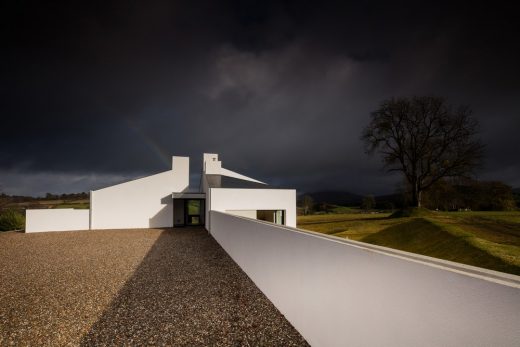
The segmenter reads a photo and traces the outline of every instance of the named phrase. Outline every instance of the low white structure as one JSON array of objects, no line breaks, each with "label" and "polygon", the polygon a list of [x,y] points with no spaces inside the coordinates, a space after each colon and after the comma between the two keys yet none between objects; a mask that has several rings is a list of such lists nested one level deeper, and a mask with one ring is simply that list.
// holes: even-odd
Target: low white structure
[{"label": "low white structure", "polygon": [[26,216],[26,232],[101,229],[142,228],[175,227],[195,225],[204,226],[209,230],[211,226],[209,211],[213,210],[232,213],[295,227],[296,223],[296,191],[292,189],[277,189],[257,180],[224,168],[217,154],[204,154],[201,186],[196,190],[189,190],[189,158],[174,156],[172,160],[172,169],[167,171],[90,192],[90,210],[55,209],[51,210],[28,210]]},{"label": "low white structure", "polygon": [[74,209],[69,208],[65,209],[35,209],[26,211],[26,223],[25,232],[37,232],[56,231],[79,230],[89,229],[89,210],[83,209]]}]

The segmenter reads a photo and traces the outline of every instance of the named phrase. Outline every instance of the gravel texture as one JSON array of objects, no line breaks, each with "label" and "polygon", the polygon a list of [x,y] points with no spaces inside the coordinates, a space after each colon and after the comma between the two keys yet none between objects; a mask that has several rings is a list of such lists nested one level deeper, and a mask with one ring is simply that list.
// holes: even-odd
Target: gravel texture
[{"label": "gravel texture", "polygon": [[36,234],[0,233],[0,345],[80,345],[85,346],[120,345],[231,346],[299,346],[308,344],[203,228],[181,228],[40,233]]}]

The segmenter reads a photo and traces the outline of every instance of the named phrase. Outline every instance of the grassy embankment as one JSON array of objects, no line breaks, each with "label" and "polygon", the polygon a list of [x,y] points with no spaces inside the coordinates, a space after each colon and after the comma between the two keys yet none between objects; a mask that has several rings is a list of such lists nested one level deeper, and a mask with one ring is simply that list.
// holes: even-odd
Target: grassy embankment
[{"label": "grassy embankment", "polygon": [[520,212],[427,212],[409,217],[390,218],[390,213],[350,213],[302,216],[298,217],[298,227],[340,237],[393,248],[415,253],[504,272],[520,275]]}]

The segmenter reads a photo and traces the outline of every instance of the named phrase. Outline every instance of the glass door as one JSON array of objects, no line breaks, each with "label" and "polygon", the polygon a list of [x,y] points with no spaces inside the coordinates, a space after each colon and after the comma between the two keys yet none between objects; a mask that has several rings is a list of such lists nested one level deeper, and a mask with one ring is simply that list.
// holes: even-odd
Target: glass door
[{"label": "glass door", "polygon": [[185,201],[186,221],[186,225],[192,226],[203,225],[201,215],[203,209],[202,206],[202,200],[190,199],[186,200]]}]

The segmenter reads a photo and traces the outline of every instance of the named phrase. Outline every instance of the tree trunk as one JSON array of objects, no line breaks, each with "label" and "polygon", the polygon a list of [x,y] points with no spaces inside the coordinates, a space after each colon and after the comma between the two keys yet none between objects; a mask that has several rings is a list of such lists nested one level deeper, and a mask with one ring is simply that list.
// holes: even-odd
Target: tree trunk
[{"label": "tree trunk", "polygon": [[412,185],[412,197],[411,206],[414,207],[421,207],[421,192],[419,191],[419,187],[417,183],[416,182],[412,182],[411,187]]}]

